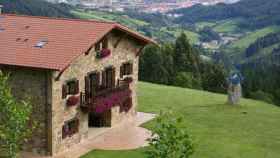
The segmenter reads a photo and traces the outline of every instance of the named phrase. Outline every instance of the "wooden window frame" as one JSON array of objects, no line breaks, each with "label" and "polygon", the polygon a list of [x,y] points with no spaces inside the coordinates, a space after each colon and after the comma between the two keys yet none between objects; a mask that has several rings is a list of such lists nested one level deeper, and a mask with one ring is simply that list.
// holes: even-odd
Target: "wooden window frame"
[{"label": "wooden window frame", "polygon": [[125,62],[127,63],[123,63],[120,68],[120,78],[123,78],[123,76],[132,75],[133,73],[133,62]]},{"label": "wooden window frame", "polygon": [[[101,83],[100,85],[101,81],[100,80],[101,77],[100,72],[96,71],[94,71],[89,73],[88,74],[89,79],[89,83],[88,87],[89,85],[88,89],[89,87],[89,92],[93,94],[90,94],[92,97],[100,88]],[[93,81],[93,76],[96,75],[95,77],[98,77],[96,78],[97,80],[98,81]],[[93,83],[95,82],[96,86],[95,84],[96,87],[93,87]]]},{"label": "wooden window frame", "polygon": [[69,81],[65,84],[67,84],[67,94],[69,95],[73,95],[77,94],[76,88],[77,80],[73,80]]},{"label": "wooden window frame", "polygon": [[95,44],[95,51],[101,51],[103,49],[108,49],[109,46],[108,37],[104,37],[104,38]]},{"label": "wooden window frame", "polygon": [[79,94],[79,80],[75,79],[71,79],[71,80],[66,81],[64,85],[63,83],[62,90],[62,98],[64,99],[69,95],[75,95]]},{"label": "wooden window frame", "polygon": [[79,128],[80,122],[78,118],[77,117],[70,120],[66,121],[65,121],[63,126],[62,129],[62,139],[64,139],[68,137],[70,137],[79,132]]},{"label": "wooden window frame", "polygon": [[[115,74],[116,70],[115,67],[111,66],[107,67],[102,71],[102,81],[101,83],[102,87],[106,89],[115,87],[116,81],[116,72]],[[111,75],[113,76],[110,76],[110,78],[107,77],[110,75]],[[109,74],[110,72],[107,71],[111,71],[111,73],[112,74]]]}]

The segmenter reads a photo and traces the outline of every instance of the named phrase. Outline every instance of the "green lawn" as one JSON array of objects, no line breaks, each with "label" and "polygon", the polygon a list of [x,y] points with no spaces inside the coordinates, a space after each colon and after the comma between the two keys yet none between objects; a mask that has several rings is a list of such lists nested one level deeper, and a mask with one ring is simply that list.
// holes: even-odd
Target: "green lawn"
[{"label": "green lawn", "polygon": [[[280,154],[280,108],[269,104],[252,100],[242,100],[241,104],[237,107],[233,107],[225,104],[226,100],[226,96],[217,94],[194,90],[157,85],[146,83],[139,83],[139,111],[158,113],[162,110],[167,110],[172,109],[176,116],[180,115],[184,117],[185,126],[181,128],[189,131],[192,135],[195,141],[196,147],[196,151],[192,158],[277,158]],[[123,151],[94,151],[81,158],[108,158],[112,157],[117,158],[145,158],[144,149],[137,149],[139,150]],[[148,128],[152,129],[154,122],[143,125]]]},{"label": "green lawn", "polygon": [[163,27],[159,30],[162,32],[166,32],[171,34],[175,36],[176,37],[180,36],[183,31],[187,36],[190,42],[191,43],[195,44],[196,43],[199,41],[199,37],[200,35],[195,32],[187,30],[183,30],[179,28],[173,27],[175,28],[171,28]]},{"label": "green lawn", "polygon": [[243,19],[238,19],[239,18],[235,19],[231,19],[220,21],[213,27],[213,30],[217,32],[224,33],[234,33],[238,31],[239,29],[238,25],[242,20]]},{"label": "green lawn", "polygon": [[136,28],[137,26],[141,26],[148,25],[150,24],[144,21],[132,18],[129,17],[125,15],[121,15],[107,12],[97,11],[90,11],[86,12],[82,10],[73,10],[70,12],[77,16],[81,18],[82,19],[93,19],[107,21],[115,21],[127,26],[134,28]]},{"label": "green lawn", "polygon": [[195,24],[195,27],[200,30],[201,29],[203,29],[205,27],[212,27],[216,25],[216,23],[212,22],[199,22]]}]

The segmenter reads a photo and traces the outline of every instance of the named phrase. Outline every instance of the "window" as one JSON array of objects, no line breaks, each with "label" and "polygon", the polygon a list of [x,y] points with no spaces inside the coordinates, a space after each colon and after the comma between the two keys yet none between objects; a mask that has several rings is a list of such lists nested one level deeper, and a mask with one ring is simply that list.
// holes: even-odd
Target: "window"
[{"label": "window", "polygon": [[85,89],[87,96],[92,96],[99,90],[100,86],[100,73],[98,72],[95,72],[91,73],[85,77]]},{"label": "window", "polygon": [[79,131],[79,119],[75,118],[76,119],[73,119],[69,121],[65,122],[62,128],[62,138],[65,139],[66,137],[70,137],[76,133],[80,132]]},{"label": "window", "polygon": [[97,72],[95,73],[90,74],[89,78],[90,76],[90,88],[92,93],[95,93],[98,89],[100,85],[100,73]]},{"label": "window", "polygon": [[34,47],[41,48],[42,48],[49,42],[46,40],[42,40],[38,42]]},{"label": "window", "polygon": [[123,78],[124,75],[131,75],[133,72],[133,64],[131,63],[124,63],[120,68],[120,78]]},{"label": "window", "polygon": [[107,49],[108,47],[108,38],[106,37],[105,36],[102,40],[95,45],[95,51],[101,51],[103,49]]},{"label": "window", "polygon": [[68,87],[67,91],[69,95],[75,95],[77,93],[76,90],[76,81],[71,81],[67,83],[67,89]]},{"label": "window", "polygon": [[79,81],[77,80],[71,80],[67,82],[65,82],[67,83],[63,85],[62,90],[62,98],[66,98],[68,94],[69,95],[75,95],[79,93]]},{"label": "window", "polygon": [[115,85],[115,69],[116,68],[110,67],[106,69],[104,69],[106,70],[102,72],[102,86],[105,88],[113,88]]}]

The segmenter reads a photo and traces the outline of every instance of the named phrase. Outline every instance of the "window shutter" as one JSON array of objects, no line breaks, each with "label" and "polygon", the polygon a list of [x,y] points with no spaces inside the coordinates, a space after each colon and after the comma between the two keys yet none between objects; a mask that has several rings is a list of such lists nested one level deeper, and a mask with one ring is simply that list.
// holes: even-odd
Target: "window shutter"
[{"label": "window shutter", "polygon": [[66,138],[66,129],[65,125],[63,125],[62,130],[62,139]]},{"label": "window shutter", "polygon": [[67,84],[63,84],[62,87],[62,97],[64,100],[67,96],[68,87]]},{"label": "window shutter", "polygon": [[95,88],[96,91],[98,91],[100,84],[100,78],[101,80],[100,76],[100,72],[97,72],[96,75],[96,81],[97,79],[96,84],[97,86]]},{"label": "window shutter", "polygon": [[125,75],[129,75],[130,73],[130,63],[126,63],[125,66]]},{"label": "window shutter", "polygon": [[86,99],[88,99],[90,95],[90,80],[89,76],[85,76],[85,95]]},{"label": "window shutter", "polygon": [[79,80],[76,80],[75,85],[75,94],[78,94],[79,92]]},{"label": "window shutter", "polygon": [[101,50],[101,43],[100,42],[95,45],[95,50],[96,52]]},{"label": "window shutter", "polygon": [[129,66],[129,74],[133,74],[133,63],[130,63]]},{"label": "window shutter", "polygon": [[121,65],[120,70],[120,78],[123,78],[124,72],[124,65]]},{"label": "window shutter", "polygon": [[115,87],[116,82],[114,81],[116,81],[115,68],[114,66],[112,69],[112,87]]},{"label": "window shutter", "polygon": [[102,85],[105,89],[107,87],[106,80],[106,71],[102,71]]},{"label": "window shutter", "polygon": [[108,47],[108,41],[107,37],[105,37],[102,42],[102,49],[107,49]]}]

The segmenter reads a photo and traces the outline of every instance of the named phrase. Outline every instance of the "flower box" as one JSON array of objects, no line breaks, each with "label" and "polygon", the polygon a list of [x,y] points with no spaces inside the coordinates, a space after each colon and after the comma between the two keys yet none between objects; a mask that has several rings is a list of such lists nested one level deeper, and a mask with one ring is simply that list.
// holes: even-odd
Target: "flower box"
[{"label": "flower box", "polygon": [[68,107],[75,106],[79,103],[80,99],[80,97],[78,96],[71,96],[67,99],[67,103],[66,104]]},{"label": "flower box", "polygon": [[107,57],[111,54],[111,50],[109,49],[102,49],[102,50],[97,52],[96,58],[101,59]]},{"label": "flower box", "polygon": [[102,96],[95,98],[95,113],[102,113],[110,109],[114,106],[121,105],[131,94],[131,90],[124,90],[126,91],[121,91],[113,93],[107,96],[103,97]]}]

